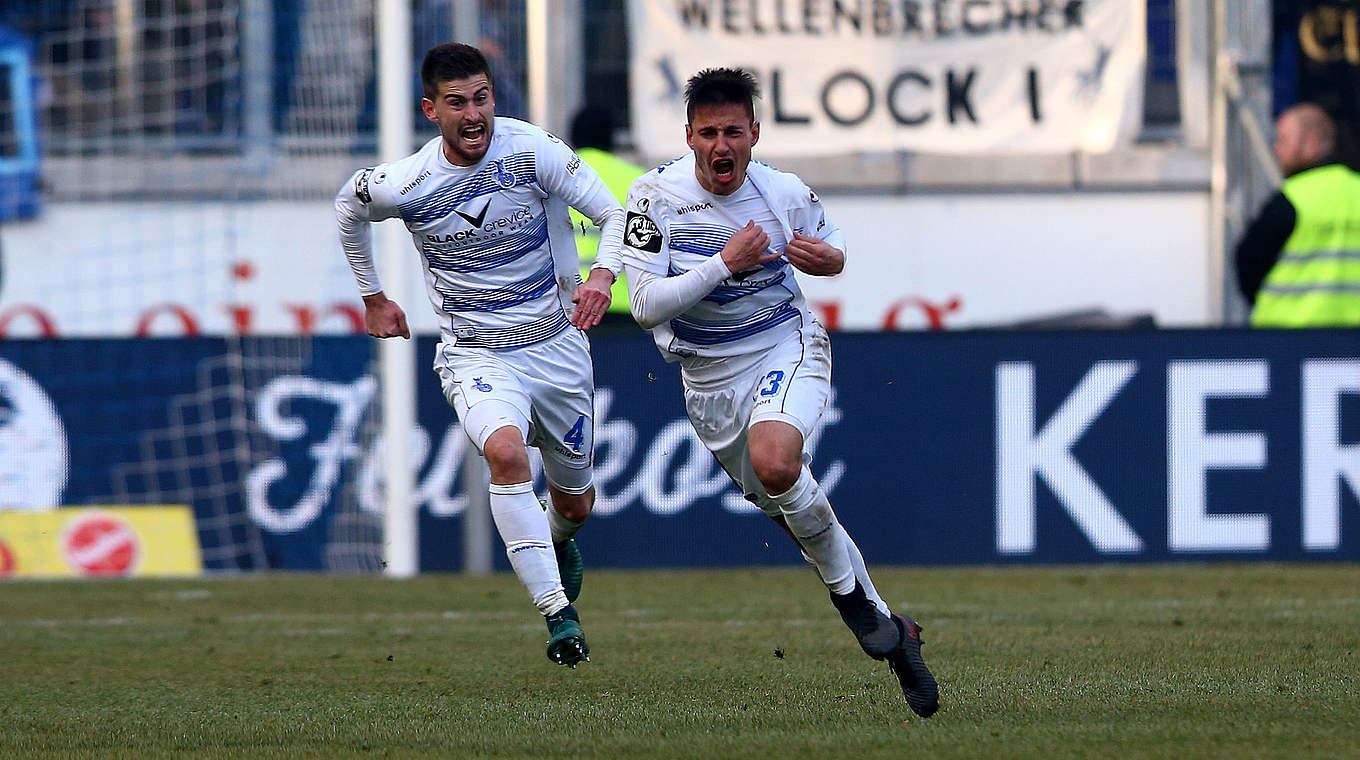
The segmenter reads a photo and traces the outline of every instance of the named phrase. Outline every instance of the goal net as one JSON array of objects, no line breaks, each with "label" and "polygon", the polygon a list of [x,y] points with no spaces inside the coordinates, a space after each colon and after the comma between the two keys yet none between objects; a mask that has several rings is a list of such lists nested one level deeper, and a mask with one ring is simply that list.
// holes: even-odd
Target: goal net
[{"label": "goal net", "polygon": [[[363,332],[358,297],[334,233],[332,197],[355,169],[375,163],[374,0],[204,0],[187,4],[142,0],[10,0],[0,10],[0,308],[0,380],[0,467],[0,511],[119,505],[184,505],[192,510],[205,570],[230,572],[284,566],[360,572],[379,569],[382,555],[380,500],[361,494],[359,473],[380,429],[376,394],[362,392],[360,379],[378,372],[368,351],[354,358],[348,375],[320,382],[366,400],[333,477],[304,473],[297,484],[262,476],[286,448],[324,445],[308,437],[337,418],[308,408],[305,394],[266,410],[259,400],[282,382],[314,373],[323,336]],[[414,3],[415,54],[448,39],[493,40],[509,51],[523,49],[517,2],[477,3],[427,0]],[[319,500],[316,519],[303,526],[260,518],[306,499]],[[305,434],[281,433],[260,422],[266,413],[316,418]],[[290,535],[303,530],[322,548],[312,561],[288,554]],[[523,79],[502,78],[508,98]],[[412,119],[419,117],[412,61]],[[17,424],[39,417],[47,426]]]}]

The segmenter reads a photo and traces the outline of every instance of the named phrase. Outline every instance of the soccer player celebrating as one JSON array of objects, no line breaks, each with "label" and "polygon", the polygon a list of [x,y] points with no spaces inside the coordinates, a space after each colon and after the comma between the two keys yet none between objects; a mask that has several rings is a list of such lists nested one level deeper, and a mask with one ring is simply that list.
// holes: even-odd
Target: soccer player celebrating
[{"label": "soccer player celebrating", "polygon": [[[384,295],[371,259],[371,222],[399,217],[408,228],[422,263],[427,293],[441,325],[441,339],[433,362],[445,396],[490,467],[490,509],[514,571],[545,618],[550,635],[546,653],[552,661],[573,667],[590,654],[574,603],[581,588],[582,562],[573,537],[592,509],[593,369],[584,331],[598,324],[610,301],[610,287],[619,269],[623,211],[596,173],[559,140],[534,125],[496,115],[490,68],[480,51],[464,44],[443,44],[428,50],[421,67],[424,115],[438,126],[440,134],[407,158],[357,172],[338,194],[335,204],[343,247],[364,299],[368,333],[379,338],[410,337],[403,309]],[[567,206],[578,208],[602,230],[599,251],[587,282],[581,283]],[[527,444],[541,449],[551,502],[546,514],[533,490]]]},{"label": "soccer player celebrating", "polygon": [[937,683],[921,656],[920,626],[911,618],[892,613],[873,586],[861,555],[806,465],[805,441],[829,399],[831,363],[829,337],[807,307],[793,270],[824,277],[842,272],[845,260],[843,233],[825,214],[819,198],[799,178],[750,159],[761,129],[753,114],[758,84],[748,71],[722,68],[703,70],[686,82],[687,140],[692,152],[661,166],[635,181],[628,196],[623,256],[632,312],[640,325],[650,330],[665,359],[681,364],[686,411],[698,435],[745,494],[792,536],[828,587],[833,604],[868,656],[887,661],[913,711],[928,718],[938,707]]}]

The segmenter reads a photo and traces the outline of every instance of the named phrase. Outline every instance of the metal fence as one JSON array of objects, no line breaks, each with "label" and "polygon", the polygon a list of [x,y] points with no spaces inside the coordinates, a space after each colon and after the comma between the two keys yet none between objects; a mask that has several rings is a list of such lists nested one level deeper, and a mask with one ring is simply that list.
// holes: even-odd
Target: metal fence
[{"label": "metal fence", "polygon": [[[91,200],[110,197],[243,197],[260,194],[252,176],[289,187],[289,197],[328,197],[340,172],[376,150],[374,0],[12,0],[0,8],[0,22],[34,42],[47,193],[53,199]],[[424,50],[441,41],[462,40],[481,46],[492,62],[500,114],[527,117],[526,0],[412,0],[413,45],[411,114],[421,136],[430,133],[418,108],[418,62]],[[558,109],[606,105],[616,114],[623,146],[627,148],[629,26],[626,0],[567,0],[551,4],[554,20],[569,34],[567,63],[580,69],[554,83],[573,92],[557,104]],[[1147,0],[1148,54],[1142,144],[1176,147],[1180,138],[1181,104],[1176,41],[1177,11],[1173,0]],[[1018,159],[1007,183],[1079,186],[1102,165]],[[989,171],[970,171],[966,158],[938,173],[988,185]],[[934,173],[917,165],[892,184],[930,187]],[[1175,182],[1166,172],[1129,173],[1133,184]],[[572,113],[553,113],[550,120],[559,127],[569,123]],[[886,158],[908,164],[910,155]]]}]

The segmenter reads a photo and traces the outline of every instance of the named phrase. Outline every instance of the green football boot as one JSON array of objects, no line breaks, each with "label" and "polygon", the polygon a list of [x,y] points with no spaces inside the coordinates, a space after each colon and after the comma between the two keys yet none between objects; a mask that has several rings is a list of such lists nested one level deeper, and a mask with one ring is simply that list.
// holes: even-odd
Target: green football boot
[{"label": "green football boot", "polygon": [[582,661],[589,662],[589,651],[579,619],[579,616],[573,606],[569,605],[557,613],[545,618],[550,637],[547,643],[547,657],[555,663],[574,668]]},{"label": "green football boot", "polygon": [[[569,603],[574,603],[578,598],[582,587],[584,570],[582,557],[574,538],[570,538],[563,542],[554,541],[553,545],[560,576],[562,582],[565,595]],[[539,499],[541,507],[545,511],[551,508],[548,501],[544,499]]]},{"label": "green football boot", "polygon": [[569,603],[574,603],[580,595],[583,579],[583,563],[581,553],[573,537],[563,542],[553,544],[561,580],[565,595]]}]

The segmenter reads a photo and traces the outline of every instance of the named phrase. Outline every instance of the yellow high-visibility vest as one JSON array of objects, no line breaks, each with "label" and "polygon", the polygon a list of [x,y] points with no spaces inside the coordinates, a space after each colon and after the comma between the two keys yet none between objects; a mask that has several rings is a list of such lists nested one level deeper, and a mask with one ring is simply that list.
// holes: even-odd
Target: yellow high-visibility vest
[{"label": "yellow high-visibility vest", "polygon": [[1360,175],[1341,164],[1330,164],[1298,173],[1284,181],[1282,191],[1295,209],[1296,224],[1277,261],[1267,275],[1257,295],[1250,322],[1254,327],[1313,327],[1360,326]]},{"label": "yellow high-visibility vest", "polygon": [[[625,204],[629,189],[633,181],[645,174],[647,170],[617,157],[608,152],[593,148],[583,148],[576,151],[582,160],[593,168],[621,205]],[[598,250],[600,231],[591,221],[575,209],[570,208],[571,219],[576,233],[576,245],[581,264],[581,275],[583,280],[587,279]],[[630,314],[628,294],[624,275],[620,271],[613,285],[609,311]]]}]

